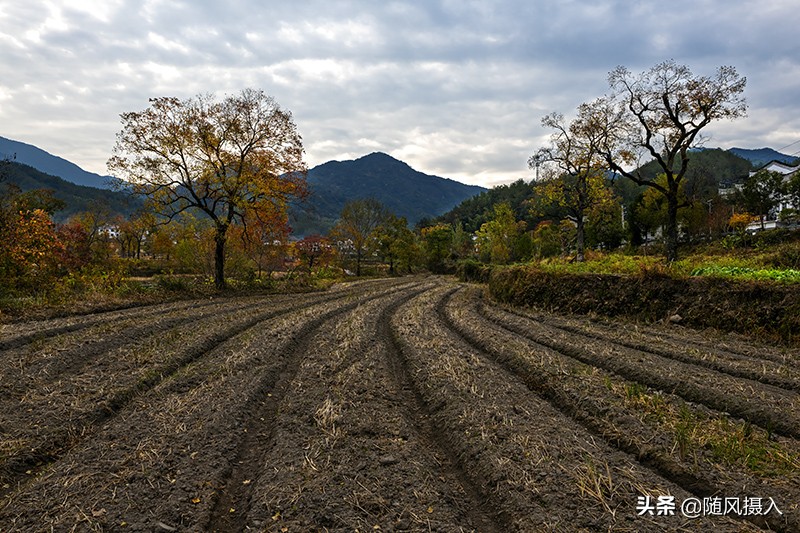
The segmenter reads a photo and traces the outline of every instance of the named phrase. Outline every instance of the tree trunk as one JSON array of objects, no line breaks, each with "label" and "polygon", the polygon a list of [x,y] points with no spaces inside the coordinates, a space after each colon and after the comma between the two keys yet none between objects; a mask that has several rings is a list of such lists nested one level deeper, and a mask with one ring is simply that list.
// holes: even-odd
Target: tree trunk
[{"label": "tree trunk", "polygon": [[361,250],[357,250],[356,257],[357,262],[356,269],[356,276],[360,278],[361,272]]},{"label": "tree trunk", "polygon": [[216,289],[225,289],[224,269],[226,236],[227,225],[217,225],[215,237],[215,276],[214,281]]},{"label": "tree trunk", "polygon": [[667,261],[671,263],[678,260],[678,225],[677,221],[678,205],[677,190],[675,193],[667,195],[667,222],[665,230],[665,253]]},{"label": "tree trunk", "polygon": [[585,262],[585,225],[584,218],[581,212],[576,218],[576,262]]}]

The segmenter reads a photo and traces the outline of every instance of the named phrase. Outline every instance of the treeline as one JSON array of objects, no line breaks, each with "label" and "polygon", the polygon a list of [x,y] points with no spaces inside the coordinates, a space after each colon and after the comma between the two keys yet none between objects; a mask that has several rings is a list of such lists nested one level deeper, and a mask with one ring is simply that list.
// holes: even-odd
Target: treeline
[{"label": "treeline", "polygon": [[[475,256],[489,262],[522,261],[575,253],[577,235],[575,218],[569,210],[574,199],[568,196],[569,176],[560,175],[527,182],[519,180],[511,184],[499,186],[463,202],[451,211],[426,224],[445,224],[474,234],[476,247]],[[780,174],[764,172],[750,174],[753,169],[749,161],[723,150],[697,150],[691,154],[680,194],[683,204],[678,213],[681,243],[697,243],[720,238],[729,234],[741,234],[748,225],[770,218],[789,223],[797,222],[800,211],[800,174],[787,180]],[[610,250],[626,245],[631,247],[660,242],[661,228],[666,224],[666,204],[663,197],[652,189],[606,172],[597,183],[593,195],[594,201],[583,215],[585,226],[585,244],[589,249]],[[490,253],[491,246],[481,245],[488,237],[487,229],[498,226],[505,227],[503,253]],[[651,162],[638,169],[642,175],[656,182],[660,179],[657,165]]]}]

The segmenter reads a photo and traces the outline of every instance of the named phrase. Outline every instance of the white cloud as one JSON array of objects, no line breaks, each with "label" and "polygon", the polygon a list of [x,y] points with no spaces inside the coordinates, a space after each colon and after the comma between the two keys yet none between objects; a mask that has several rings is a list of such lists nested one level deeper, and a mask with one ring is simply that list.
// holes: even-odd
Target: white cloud
[{"label": "white cloud", "polygon": [[151,96],[190,97],[202,92],[231,93],[246,87],[261,87],[294,115],[311,165],[381,150],[401,158],[418,170],[485,185],[531,176],[525,160],[547,138],[538,121],[551,110],[570,115],[578,105],[606,92],[606,73],[621,63],[636,73],[668,58],[690,65],[697,74],[711,74],[718,65],[735,65],[748,79],[749,118],[710,127],[711,142],[726,147],[783,146],[800,139],[796,82],[800,73],[800,43],[795,36],[800,17],[793,2],[675,0],[667,10],[662,4],[619,0],[413,1],[374,2],[366,0],[293,2],[242,0],[238,2],[150,0],[143,3],[131,0],[0,0],[0,67],[6,75],[0,84],[0,135],[34,144],[103,174],[122,112],[143,109]]}]

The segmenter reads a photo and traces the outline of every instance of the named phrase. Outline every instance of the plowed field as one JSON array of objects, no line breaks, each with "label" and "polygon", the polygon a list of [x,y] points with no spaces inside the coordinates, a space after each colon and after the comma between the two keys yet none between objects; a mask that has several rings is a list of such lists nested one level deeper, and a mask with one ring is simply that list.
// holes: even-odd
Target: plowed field
[{"label": "plowed field", "polygon": [[[669,327],[650,327],[553,315],[501,306],[486,299],[479,288],[433,277],[367,281],[338,286],[324,293],[189,301],[2,326],[0,337],[0,531],[278,531],[800,531],[800,352]],[[701,504],[694,513],[686,502]]]}]

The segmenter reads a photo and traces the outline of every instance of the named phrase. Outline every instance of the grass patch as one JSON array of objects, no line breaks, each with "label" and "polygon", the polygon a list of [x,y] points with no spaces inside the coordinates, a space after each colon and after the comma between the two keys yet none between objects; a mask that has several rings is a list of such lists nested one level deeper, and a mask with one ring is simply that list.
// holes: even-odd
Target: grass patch
[{"label": "grass patch", "polygon": [[800,283],[800,270],[790,269],[763,269],[734,266],[710,265],[697,268],[691,271],[690,276],[705,276],[720,277],[746,281],[767,281],[789,283]]},{"label": "grass patch", "polygon": [[[792,242],[742,250],[727,250],[718,246],[697,247],[686,251],[683,259],[671,264],[666,264],[662,256],[648,255],[634,255],[622,252],[603,253],[591,251],[586,253],[586,261],[579,263],[570,258],[548,258],[532,262],[528,266],[547,273],[566,274],[598,274],[644,276],[664,276],[678,279],[692,277],[712,277],[732,279],[743,281],[761,281],[787,283],[800,283],[800,243]],[[478,271],[481,267],[469,264],[470,270]]]},{"label": "grass patch", "polygon": [[682,401],[672,402],[659,392],[652,392],[638,383],[627,382],[623,384],[614,384],[610,389],[630,408],[640,411],[643,419],[657,424],[672,435],[674,450],[682,462],[691,459],[696,463],[701,456],[715,464],[727,466],[737,466],[763,477],[775,477],[797,473],[800,469],[800,455],[783,448],[773,437],[770,431],[754,426],[749,421],[735,421],[725,416],[708,417],[696,411]]}]

